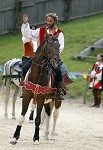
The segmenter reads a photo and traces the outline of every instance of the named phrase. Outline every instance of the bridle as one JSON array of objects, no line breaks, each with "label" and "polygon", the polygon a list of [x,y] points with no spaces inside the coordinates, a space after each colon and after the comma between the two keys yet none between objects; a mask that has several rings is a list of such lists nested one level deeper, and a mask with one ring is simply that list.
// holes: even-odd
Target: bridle
[{"label": "bridle", "polygon": [[[54,66],[55,62],[56,64],[59,59],[60,59],[59,54],[59,43],[57,38],[51,40],[53,41],[50,43],[50,39],[55,37],[52,35],[50,35],[49,40],[45,38],[44,44],[42,49],[43,53],[42,57],[43,57],[40,63],[39,62],[35,62],[35,58],[32,62],[33,64],[39,67],[40,67],[40,72],[39,77],[37,83],[38,83],[40,82],[42,77],[45,72],[50,72]],[[56,51],[52,53],[52,49],[55,48]],[[45,68],[44,70],[42,69]]]},{"label": "bridle", "polygon": [[[54,44],[57,44],[58,44],[57,47],[58,45],[57,49],[58,47],[58,52],[54,53],[55,54],[50,53],[50,50],[48,50],[48,46],[47,48],[49,42],[47,41],[49,40],[45,41],[45,44],[43,46],[43,59],[41,63],[42,64],[37,63],[33,61],[32,63],[42,68],[43,68],[44,65],[49,64],[50,67],[50,63],[52,67],[54,63],[60,59],[59,56],[59,44],[58,40],[56,37],[54,40]],[[54,35],[50,35],[52,39],[54,36]],[[44,40],[46,40],[45,38]],[[56,40],[55,41],[55,39],[56,39]],[[55,48],[55,45],[54,46]],[[59,59],[58,60],[58,58],[59,58]],[[58,42],[58,43],[57,43],[57,42]]]}]

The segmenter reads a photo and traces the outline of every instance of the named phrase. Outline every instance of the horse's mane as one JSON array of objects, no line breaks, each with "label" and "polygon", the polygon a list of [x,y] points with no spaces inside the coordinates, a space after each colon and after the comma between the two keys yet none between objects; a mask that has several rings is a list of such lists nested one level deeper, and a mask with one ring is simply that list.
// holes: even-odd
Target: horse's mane
[{"label": "horse's mane", "polygon": [[41,57],[40,56],[43,52],[42,45],[40,45],[37,49],[37,50],[33,58],[33,62],[36,62],[37,59]]},{"label": "horse's mane", "polygon": [[40,56],[43,52],[43,48],[45,47],[43,47],[45,43],[45,37],[39,46],[38,46],[37,50],[33,59],[34,60],[39,57],[39,54]]}]

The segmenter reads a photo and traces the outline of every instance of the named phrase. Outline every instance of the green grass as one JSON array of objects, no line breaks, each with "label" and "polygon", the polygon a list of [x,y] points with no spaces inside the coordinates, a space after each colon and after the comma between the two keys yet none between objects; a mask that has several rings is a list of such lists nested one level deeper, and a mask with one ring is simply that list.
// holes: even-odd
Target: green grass
[{"label": "green grass", "polygon": [[7,61],[13,58],[21,58],[23,53],[23,50],[21,38],[21,34],[7,34],[9,35],[0,36],[0,59],[1,57],[0,62],[0,64],[3,64]]},{"label": "green grass", "polygon": [[[93,62],[94,64],[95,59],[86,59],[82,60],[74,59],[72,58],[71,54],[78,55],[85,49],[84,45],[88,45],[89,46],[91,45],[98,40],[103,37],[103,31],[102,33],[103,28],[102,23],[103,25],[103,14],[99,14],[101,15],[98,15],[86,18],[73,21],[71,21],[65,24],[61,24],[60,26],[64,32],[65,38],[65,47],[64,51],[61,55],[61,57],[64,63],[71,72],[78,72],[83,73],[88,72],[88,70],[92,68]],[[84,94],[86,84],[86,80],[82,78],[83,79],[75,79],[73,84],[69,85],[68,88],[68,95],[73,97],[80,96]],[[99,53],[103,53],[103,50],[98,49],[90,55],[95,56]],[[87,94],[88,94],[88,99],[91,99],[92,94],[90,89]]]},{"label": "green grass", "polygon": [[[61,54],[61,58],[66,66],[69,70],[71,72],[85,73],[89,71],[88,70],[92,68],[92,66],[95,61],[95,59],[86,59],[82,60],[74,59],[71,55],[71,54],[78,55],[85,49],[84,45],[88,45],[89,46],[91,45],[98,40],[103,37],[103,14],[102,14],[90,17],[88,17],[83,19],[79,19],[74,21],[71,21],[67,23],[59,23],[58,26],[63,30],[65,38],[65,48],[63,52]],[[23,49],[21,39],[21,34],[10,34],[8,35],[0,36],[0,64],[4,64],[7,61],[13,58],[21,58],[23,53]],[[78,96],[82,96],[84,93],[86,84],[86,80],[84,78],[80,79],[75,79],[73,83],[74,84],[68,85],[68,96],[72,97],[74,98]],[[100,49],[97,50],[90,55],[95,56],[99,53],[102,53],[103,50],[99,50]],[[92,90],[88,91],[88,99],[91,99],[92,93],[91,95],[91,91]]]}]

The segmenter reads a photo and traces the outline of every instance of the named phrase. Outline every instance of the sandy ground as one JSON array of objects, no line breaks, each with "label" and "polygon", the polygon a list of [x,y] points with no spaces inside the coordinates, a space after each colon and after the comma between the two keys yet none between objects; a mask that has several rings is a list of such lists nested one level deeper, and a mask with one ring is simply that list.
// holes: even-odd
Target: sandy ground
[{"label": "sandy ground", "polygon": [[8,119],[5,119],[3,115],[4,111],[3,106],[3,101],[1,97],[0,98],[0,150],[103,150],[103,108],[102,104],[100,108],[93,108],[89,107],[89,103],[85,104],[84,106],[83,102],[83,98],[77,99],[66,99],[62,104],[60,111],[59,119],[58,119],[56,131],[57,133],[56,140],[45,140],[44,137],[44,129],[41,129],[40,134],[40,144],[38,145],[34,145],[32,138],[33,138],[34,130],[34,124],[29,123],[28,118],[30,110],[29,109],[27,115],[26,113],[26,118],[21,131],[21,136],[16,145],[11,145],[10,142],[14,133],[16,126],[18,123],[18,119],[20,115],[21,109],[21,99],[18,98],[16,105],[16,115],[17,119],[12,121],[11,116],[11,102],[10,100],[9,107],[9,114]]}]

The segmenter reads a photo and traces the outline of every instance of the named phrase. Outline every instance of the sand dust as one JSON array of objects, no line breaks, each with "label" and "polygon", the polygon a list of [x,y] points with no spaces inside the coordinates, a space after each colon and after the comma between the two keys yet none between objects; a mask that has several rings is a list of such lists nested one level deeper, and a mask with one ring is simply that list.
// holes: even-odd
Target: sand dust
[{"label": "sand dust", "polygon": [[10,142],[14,133],[16,126],[18,123],[18,119],[20,115],[21,111],[21,100],[19,97],[16,104],[16,115],[17,119],[12,121],[11,116],[11,100],[10,98],[9,107],[9,111],[8,109],[9,114],[8,119],[5,119],[3,115],[4,111],[3,104],[3,100],[0,96],[0,150],[103,150],[103,108],[102,104],[100,108],[93,108],[89,107],[89,103],[85,104],[84,106],[83,102],[83,98],[73,99],[66,99],[62,104],[56,130],[57,134],[56,139],[55,141],[51,140],[45,140],[44,137],[44,129],[41,129],[40,134],[40,144],[38,145],[34,145],[34,143],[32,139],[33,138],[34,130],[34,124],[30,124],[28,120],[29,115],[30,111],[30,107],[26,115],[26,118],[21,131],[21,136],[16,145],[11,145]]}]

